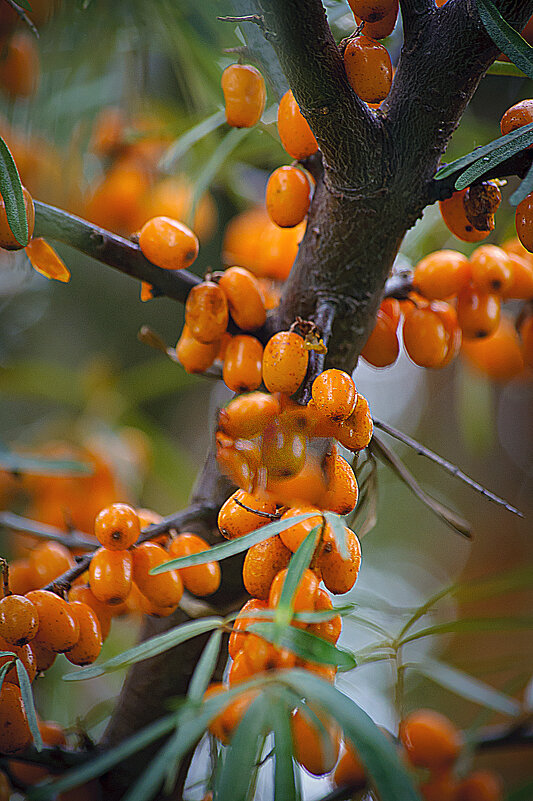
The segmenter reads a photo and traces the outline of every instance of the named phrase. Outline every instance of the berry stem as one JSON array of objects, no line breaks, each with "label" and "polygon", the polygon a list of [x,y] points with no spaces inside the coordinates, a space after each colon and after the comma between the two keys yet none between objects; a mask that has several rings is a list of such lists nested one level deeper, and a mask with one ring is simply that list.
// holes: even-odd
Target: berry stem
[{"label": "berry stem", "polygon": [[8,562],[4,558],[0,558],[0,561],[2,573],[2,597],[4,598],[12,594],[9,588],[9,569]]}]

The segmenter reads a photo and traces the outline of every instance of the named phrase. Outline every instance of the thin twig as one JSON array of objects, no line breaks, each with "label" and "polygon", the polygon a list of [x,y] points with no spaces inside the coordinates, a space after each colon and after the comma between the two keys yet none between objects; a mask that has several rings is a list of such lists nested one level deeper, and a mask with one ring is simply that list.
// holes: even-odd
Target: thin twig
[{"label": "thin twig", "polygon": [[0,558],[0,563],[2,574],[2,599],[12,594],[9,587],[9,569],[8,562],[4,558]]},{"label": "thin twig", "polygon": [[18,5],[14,0],[5,0],[11,6],[21,19],[30,29],[35,36],[39,39],[39,33],[35,25],[25,12],[23,8]]},{"label": "thin twig", "polygon": [[246,22],[253,23],[259,26],[264,33],[267,32],[264,19],[261,15],[257,14],[250,14],[252,15],[232,16],[217,16],[218,21],[229,22],[233,23],[238,24]]},{"label": "thin twig", "polygon": [[98,546],[93,540],[89,540],[82,532],[75,530],[67,532],[63,532],[59,529],[18,515],[10,512],[0,512],[0,527],[4,527],[12,530],[29,534],[36,537],[49,540],[60,543],[69,548],[76,548],[90,551],[95,550]]},{"label": "thin twig", "polygon": [[426,457],[482,495],[492,502],[502,506],[508,511],[522,518],[525,516],[520,511],[500,497],[491,492],[463,472],[459,467],[448,461],[406,434],[394,428],[388,424],[380,420],[374,419],[374,425],[389,435],[412,448],[417,454]]},{"label": "thin twig", "polygon": [[254,509],[248,506],[235,497],[234,499],[235,503],[247,511],[259,516],[267,518],[271,520],[276,520],[280,519],[281,515],[280,513],[270,513]]}]

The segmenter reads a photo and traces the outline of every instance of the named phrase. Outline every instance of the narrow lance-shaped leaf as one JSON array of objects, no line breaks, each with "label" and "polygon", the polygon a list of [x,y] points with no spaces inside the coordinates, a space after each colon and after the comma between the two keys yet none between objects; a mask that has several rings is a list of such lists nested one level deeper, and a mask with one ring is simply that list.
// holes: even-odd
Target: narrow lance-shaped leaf
[{"label": "narrow lance-shaped leaf", "polygon": [[[490,153],[477,160],[462,173],[455,182],[455,189],[461,190],[469,186],[477,180],[485,175],[500,164],[530,145],[533,141],[533,133],[524,132],[523,138],[518,138],[516,140],[502,144]],[[518,130],[524,131],[525,126]]]},{"label": "narrow lance-shaped leaf", "polygon": [[60,460],[42,459],[38,457],[24,455],[7,451],[0,450],[0,469],[7,471],[11,471],[21,473],[30,473],[38,475],[66,476],[75,475],[88,475],[93,473],[93,469],[89,465],[73,460]]},{"label": "narrow lance-shaped leaf", "polygon": [[218,629],[211,634],[207,644],[204,649],[191,678],[188,689],[187,695],[190,700],[199,700],[203,697],[211,678],[213,672],[216,666],[219,654],[222,635],[222,629]]},{"label": "narrow lance-shaped leaf", "polygon": [[298,629],[292,626],[285,626],[280,632],[279,624],[272,622],[259,622],[250,626],[247,630],[258,634],[268,641],[290,650],[300,658],[317,663],[337,666],[340,670],[350,670],[356,666],[356,662],[352,654],[339,648],[327,641],[304,630]]},{"label": "narrow lance-shaped leaf", "polygon": [[484,617],[463,619],[437,624],[413,633],[402,638],[399,644],[402,645],[429,636],[433,636],[451,633],[474,633],[519,630],[533,628],[533,616],[516,616],[512,617]]},{"label": "narrow lance-shaped leaf", "polygon": [[326,512],[325,517],[327,521],[331,526],[334,533],[337,546],[342,557],[345,560],[350,558],[346,540],[346,534],[344,522],[340,516],[331,512]]},{"label": "narrow lance-shaped leaf", "polygon": [[221,126],[225,121],[225,115],[224,111],[220,110],[210,116],[202,120],[177,138],[166,151],[161,158],[158,165],[159,169],[164,172],[171,172],[179,161],[188,151],[192,147],[200,140]]},{"label": "narrow lance-shaped leaf", "polygon": [[18,657],[16,660],[16,668],[18,677],[22,700],[25,710],[29,726],[33,739],[36,750],[40,752],[44,746],[38,724],[31,685],[25,666]]},{"label": "narrow lance-shaped leaf", "polygon": [[300,797],[300,789],[297,780],[299,774],[292,756],[293,752],[293,742],[290,721],[291,711],[286,702],[276,694],[271,703],[269,713],[269,719],[274,738],[274,798],[278,798],[284,801],[298,801]]},{"label": "narrow lance-shaped leaf", "polygon": [[512,194],[509,199],[510,205],[517,205],[523,201],[533,190],[533,161],[527,173],[517,189]]},{"label": "narrow lance-shaped leaf", "polygon": [[8,147],[0,135],[0,193],[4,202],[8,224],[17,242],[24,248],[28,243],[29,239],[28,225],[26,215],[26,211],[20,178],[17,168]]},{"label": "narrow lance-shaped leaf", "polygon": [[315,526],[302,542],[292,557],[288,566],[279,602],[275,614],[275,621],[279,624],[286,625],[291,621],[294,605],[294,597],[297,591],[304,573],[308,567],[315,551],[321,526]]},{"label": "narrow lance-shaped leaf", "polygon": [[494,5],[490,0],[477,0],[478,13],[489,35],[502,52],[531,79],[533,79],[533,49],[513,27],[508,24]]}]

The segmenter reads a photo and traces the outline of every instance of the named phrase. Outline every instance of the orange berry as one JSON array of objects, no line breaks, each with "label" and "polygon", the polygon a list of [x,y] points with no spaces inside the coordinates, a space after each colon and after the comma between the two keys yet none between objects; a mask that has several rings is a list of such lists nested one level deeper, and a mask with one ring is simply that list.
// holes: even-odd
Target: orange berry
[{"label": "orange berry", "polygon": [[11,97],[28,97],[36,92],[39,83],[40,75],[40,59],[35,39],[32,35],[24,33],[15,33],[9,40],[5,46],[5,52],[0,63],[0,84],[3,90]]},{"label": "orange berry", "polygon": [[187,325],[184,325],[181,335],[176,345],[176,355],[180,363],[187,372],[192,374],[205,372],[211,366],[218,355],[219,347],[219,342],[205,344],[198,341],[192,336]]},{"label": "orange berry", "polygon": [[[186,175],[177,174],[158,181],[145,198],[146,217],[142,219],[142,223],[155,216],[164,216],[180,220],[190,218],[194,196],[194,186]],[[213,233],[217,220],[217,211],[216,206],[211,195],[207,191],[199,200],[192,221],[192,228],[201,242],[210,238]]]},{"label": "orange berry", "polygon": [[[16,239],[8,223],[4,199],[0,194],[0,247],[9,250],[18,250],[24,247]],[[27,222],[29,239],[31,239],[34,230],[35,214],[33,201],[31,195],[24,186],[22,190],[26,214],[26,218]]]},{"label": "orange berry", "polygon": [[79,624],[70,611],[69,604],[53,592],[42,590],[30,591],[26,596],[36,607],[39,618],[39,628],[37,634],[32,643],[38,643],[48,649],[59,653],[68,651],[76,644],[79,634]]},{"label": "orange berry", "polygon": [[277,225],[281,227],[293,227],[299,224],[305,217],[309,208],[311,197],[311,187],[307,175],[303,170],[290,166],[282,166],[275,170],[271,175],[268,181],[266,191],[266,206],[271,219]]},{"label": "orange berry", "polygon": [[407,752],[408,760],[416,767],[425,767],[434,771],[443,769],[452,764],[459,754],[462,743],[460,734],[448,718],[432,709],[420,709],[412,712],[401,722],[399,734],[400,739]]},{"label": "orange berry", "polygon": [[468,242],[477,242],[486,238],[494,226],[489,230],[479,230],[475,228],[466,215],[464,201],[468,189],[454,192],[451,197],[438,203],[443,220],[450,231],[453,234],[460,240]]},{"label": "orange berry", "polygon": [[520,339],[517,333],[513,321],[506,316],[502,316],[497,329],[490,335],[481,339],[471,340],[463,340],[461,352],[468,364],[494,381],[499,382],[507,382],[521,373],[524,368],[524,360],[520,344]]},{"label": "orange berry", "polygon": [[[513,253],[508,253],[512,268],[513,275],[511,285],[503,293],[503,299],[528,299],[533,298],[533,264],[529,263],[526,259]],[[525,254],[528,252],[523,249]]]},{"label": "orange berry", "polygon": [[431,775],[429,779],[421,784],[419,788],[424,801],[456,801],[457,782],[451,770],[447,769]]},{"label": "orange berry", "polygon": [[91,590],[88,585],[76,585],[71,588],[68,597],[69,603],[76,602],[81,602],[91,608],[98,618],[103,640],[107,639],[110,629],[112,616],[114,611],[114,608],[98,600]]},{"label": "orange berry", "polygon": [[9,595],[0,600],[0,635],[9,643],[20,646],[25,644],[34,638],[38,630],[39,620],[37,609],[30,600],[23,596],[17,595]]},{"label": "orange berry", "polygon": [[301,469],[297,474],[287,478],[268,477],[266,489],[269,496],[275,500],[278,506],[297,506],[309,504],[320,507],[324,506],[324,498],[326,491],[326,483],[323,471],[314,455],[308,448],[306,460]]},{"label": "orange berry", "polygon": [[426,299],[445,299],[455,295],[467,285],[471,276],[471,266],[466,256],[456,251],[450,250],[442,250],[429,254],[416,265],[413,276],[413,285]]},{"label": "orange berry", "polygon": [[533,99],[525,99],[510,107],[503,115],[500,123],[502,135],[505,135],[523,126],[533,122]]},{"label": "orange berry", "polygon": [[234,660],[239,652],[241,652],[245,641],[249,635],[245,633],[247,628],[254,623],[263,621],[266,618],[254,617],[252,612],[268,609],[268,604],[263,600],[252,598],[242,608],[234,622],[233,629],[229,639],[228,648],[229,656]]},{"label": "orange berry", "polygon": [[246,589],[253,598],[264,600],[268,599],[271,586],[277,574],[288,566],[291,556],[291,552],[283,543],[279,536],[273,536],[249,548],[243,566],[243,582]]},{"label": "orange berry", "polygon": [[255,671],[253,670],[248,661],[245,653],[241,650],[235,654],[227,679],[229,687],[233,687],[238,683],[249,679],[253,676]]},{"label": "orange berry", "polygon": [[[294,612],[313,611],[315,606],[315,601],[319,584],[319,580],[312,570],[306,569],[301,578],[292,602]],[[277,574],[272,583],[269,594],[269,605],[272,609],[278,606],[287,573],[287,569],[283,569]]]},{"label": "orange berry", "polygon": [[411,360],[420,367],[435,368],[441,367],[446,356],[448,348],[448,336],[445,325],[438,315],[429,308],[429,307],[414,309],[405,318],[403,328],[403,339],[405,348]]},{"label": "orange berry", "polygon": [[[179,573],[186,590],[197,596],[205,596],[212,595],[220,587],[221,575],[220,564],[214,561],[199,565],[179,569]],[[204,539],[197,535],[190,533],[180,533],[169,545],[168,552],[170,557],[175,558],[187,556],[191,554],[203,552],[209,550],[210,546]]]},{"label": "orange berry", "polygon": [[167,552],[160,546],[151,542],[146,542],[134,548],[132,552],[133,572],[133,580],[143,595],[147,597],[150,602],[160,607],[176,606],[180,602],[183,592],[183,583],[178,570],[172,570],[156,575],[150,575],[150,569],[169,561]]},{"label": "orange berry", "polygon": [[227,387],[236,392],[243,392],[257,389],[261,385],[262,371],[263,347],[259,340],[249,335],[237,335],[228,343],[224,359],[223,372],[223,379]]},{"label": "orange berry", "polygon": [[471,254],[470,261],[473,286],[480,291],[498,294],[503,294],[512,286],[513,269],[511,260],[504,250],[494,245],[484,245],[479,247]]},{"label": "orange berry", "polygon": [[38,583],[33,567],[28,559],[17,559],[10,563],[9,568],[9,589],[15,594],[20,595],[24,595],[31,590],[37,589]]},{"label": "orange berry", "polygon": [[354,411],[357,399],[357,391],[353,380],[349,374],[335,368],[326,370],[314,379],[312,387],[312,397],[316,407],[319,411],[335,421],[346,420]]},{"label": "orange berry", "polygon": [[216,456],[220,471],[230,478],[232,482],[247,492],[253,492],[257,484],[260,461],[260,452],[258,444],[247,440],[232,440],[219,431],[216,435]]},{"label": "orange berry", "polygon": [[392,365],[397,360],[399,353],[399,343],[396,331],[396,326],[392,318],[387,316],[380,308],[377,313],[376,319],[374,327],[361,352],[362,358],[368,363],[375,367],[380,368],[386,367]]},{"label": "orange berry", "polygon": [[62,282],[68,282],[70,279],[70,272],[62,260],[55,251],[44,239],[38,237],[32,239],[25,248],[25,252],[33,268],[38,272],[48,278]]},{"label": "orange berry", "polygon": [[[388,36],[393,32],[396,22],[398,16],[399,6],[398,0],[392,0],[392,2],[388,3],[389,9],[387,13],[379,20],[374,22],[365,21],[364,28],[364,32],[366,36],[372,39],[382,39]],[[353,9],[356,26],[360,25],[363,21],[361,17]],[[358,2],[355,0],[354,6]]]},{"label": "orange berry", "polygon": [[383,19],[391,10],[395,4],[392,0],[349,0],[349,5],[353,13],[366,22],[377,22]]},{"label": "orange berry", "polygon": [[102,646],[102,634],[98,617],[91,607],[82,602],[75,601],[69,603],[69,608],[71,613],[78,622],[79,626],[79,637],[77,642],[74,646],[66,655],[67,659],[73,664],[82,666],[93,663],[99,656]]},{"label": "orange berry", "polygon": [[265,347],[263,357],[263,381],[270,392],[280,392],[291,395],[298,389],[304,378],[307,370],[309,355],[302,337],[295,333],[287,331],[281,331],[272,336]]},{"label": "orange berry", "polygon": [[336,786],[340,786],[348,784],[356,788],[362,789],[366,786],[367,780],[366,771],[364,766],[351,743],[345,742],[345,746],[346,750],[341,757],[335,769],[333,781]]},{"label": "orange berry", "polygon": [[38,673],[44,672],[50,668],[54,664],[57,654],[57,653],[38,642],[34,639],[30,645],[34,655],[36,668]]},{"label": "orange berry", "polygon": [[516,232],[521,243],[528,252],[533,252],[533,192],[519,203],[516,209],[515,218]]},{"label": "orange berry", "polygon": [[376,41],[363,34],[349,40],[344,51],[344,64],[348,81],[354,92],[364,101],[370,103],[380,103],[389,93],[393,75],[391,59],[387,49]]},{"label": "orange berry", "polygon": [[361,394],[358,394],[356,406],[350,417],[338,424],[337,431],[337,438],[341,444],[349,450],[354,451],[360,450],[368,446],[373,434],[373,422],[368,402]]},{"label": "orange berry", "polygon": [[249,65],[233,64],[224,70],[221,81],[225,104],[226,120],[230,126],[240,128],[252,127],[258,123],[264,110],[266,99],[266,89],[263,77],[255,67]]},{"label": "orange berry", "polygon": [[[336,645],[336,643],[340,636],[342,628],[342,618],[338,615],[329,620],[311,624],[307,627],[309,632]],[[330,596],[324,589],[319,588],[315,600],[315,611],[331,610],[333,608]]]},{"label": "orange berry", "polygon": [[268,472],[269,477],[280,478],[287,478],[298,474],[305,464],[306,457],[307,441],[305,436],[284,425],[280,419],[274,419],[265,429],[262,439],[261,462]]},{"label": "orange berry", "polygon": [[32,736],[29,727],[19,687],[4,680],[0,693],[0,753],[12,753],[22,750],[28,746],[32,740]]},{"label": "orange berry", "polygon": [[[129,234],[140,227],[139,216],[142,211],[143,200],[149,187],[149,177],[146,167],[135,160],[124,158],[114,164],[110,171],[106,173],[104,179],[96,186],[85,205],[84,214],[90,221],[107,229]],[[161,251],[158,245],[157,252]]]},{"label": "orange berry", "polygon": [[348,559],[344,558],[336,543],[327,543],[318,559],[318,566],[321,570],[324,583],[327,589],[334,594],[343,594],[349,591],[355,584],[361,564],[361,552],[359,540],[353,531],[347,527],[344,527],[346,538],[346,546],[348,553]]},{"label": "orange berry", "polygon": [[160,268],[175,270],[189,267],[196,259],[199,249],[199,243],[195,234],[184,224],[168,217],[161,216],[152,218],[144,224],[139,233],[139,245],[145,257]]},{"label": "orange berry", "polygon": [[324,464],[324,468],[327,478],[327,490],[322,499],[321,505],[326,509],[341,515],[349,514],[356,506],[358,495],[358,486],[354,472],[351,466],[338,452],[336,447],[327,456]]},{"label": "orange berry", "polygon": [[394,326],[395,331],[396,330],[400,320],[401,312],[400,302],[396,298],[388,297],[382,300],[380,306],[380,311],[388,317],[389,317]]},{"label": "orange berry", "polygon": [[337,723],[323,712],[313,708],[312,710],[322,725],[322,730],[318,727],[311,716],[305,712],[303,707],[298,707],[291,718],[291,727],[295,759],[311,774],[315,776],[322,776],[332,771],[337,761],[340,747],[341,731]]},{"label": "orange berry", "polygon": [[92,592],[97,599],[104,603],[115,605],[125,601],[131,589],[132,577],[132,555],[130,551],[112,551],[105,548],[101,548],[93,554],[89,569],[89,585]]},{"label": "orange berry", "polygon": [[[280,532],[280,537],[285,546],[293,553],[297,550],[303,541],[315,526],[322,526],[325,521],[320,510],[312,506],[298,506],[290,509],[283,514],[282,520],[286,520],[303,514],[309,514],[309,517]],[[322,539],[323,544],[333,540],[334,536],[330,524],[326,522],[324,528]]]},{"label": "orange berry", "polygon": [[[33,785],[50,775],[47,769],[30,763],[26,763],[15,761],[11,761],[9,765],[10,774],[24,784]],[[66,738],[63,730],[60,725],[52,721],[38,721],[38,726],[44,745],[50,747],[58,746],[62,747],[66,747]]]},{"label": "orange berry", "polygon": [[523,359],[526,365],[533,368],[533,316],[530,316],[525,319],[520,328],[520,336],[522,340],[522,353]]},{"label": "orange berry", "polygon": [[457,305],[457,316],[464,338],[471,339],[486,337],[493,333],[497,329],[500,319],[500,313],[501,307],[500,300],[496,295],[477,290],[473,287],[468,287],[458,294]]},{"label": "orange berry", "polygon": [[282,144],[287,153],[295,159],[300,160],[304,159],[316,152],[318,148],[318,144],[307,121],[302,114],[291,90],[288,90],[281,99],[279,104],[277,121],[278,131]]},{"label": "orange berry", "polygon": [[100,511],[95,520],[95,536],[102,545],[109,550],[126,550],[135,544],[140,535],[140,521],[135,509],[125,503],[116,503]]},{"label": "orange berry", "polygon": [[489,770],[476,770],[459,783],[454,801],[502,801],[503,797],[503,785],[500,776],[494,772]]},{"label": "orange berry", "polygon": [[207,344],[220,340],[226,330],[229,318],[228,305],[225,293],[219,285],[211,281],[204,281],[191,289],[187,298],[185,309],[185,321],[191,334],[197,341]]},{"label": "orange berry", "polygon": [[51,582],[68,570],[74,565],[74,561],[68,549],[60,543],[52,541],[45,541],[37,546],[29,555],[29,560],[34,572],[38,585],[43,586]]},{"label": "orange berry", "polygon": [[243,267],[233,266],[225,270],[219,280],[219,286],[226,297],[230,313],[237,326],[245,331],[251,331],[260,328],[266,321],[266,311],[260,286],[255,276]]},{"label": "orange berry", "polygon": [[[8,651],[12,652],[20,659],[28,674],[30,682],[34,681],[37,671],[37,665],[36,658],[31,645],[27,644],[21,646],[17,646],[0,637],[0,651]],[[14,684],[19,685],[19,680],[15,664],[8,671],[5,677],[5,681]],[[14,658],[7,656],[0,656],[0,667]]]},{"label": "orange berry", "polygon": [[238,726],[252,702],[254,701],[258,694],[258,690],[250,690],[245,692],[234,700],[230,702],[220,715],[217,730],[216,736],[225,744],[229,742],[234,731]]},{"label": "orange berry", "polygon": [[277,670],[286,669],[294,667],[296,660],[296,656],[286,649],[276,647],[262,638],[254,634],[250,634],[245,638],[243,646],[243,657],[252,673],[260,673],[272,670]]},{"label": "orange berry", "polygon": [[218,417],[218,429],[231,438],[243,438],[248,439],[262,434],[268,424],[274,420],[280,413],[280,404],[278,398],[272,395],[261,392],[252,392],[252,393],[234,398],[227,406],[220,410]]},{"label": "orange berry", "polygon": [[265,499],[258,498],[242,490],[238,490],[226,500],[221,508],[218,517],[218,526],[225,539],[231,539],[243,536],[270,522],[269,518],[244,508],[239,505],[238,501],[250,509],[264,513],[273,514],[276,508],[274,503]]}]

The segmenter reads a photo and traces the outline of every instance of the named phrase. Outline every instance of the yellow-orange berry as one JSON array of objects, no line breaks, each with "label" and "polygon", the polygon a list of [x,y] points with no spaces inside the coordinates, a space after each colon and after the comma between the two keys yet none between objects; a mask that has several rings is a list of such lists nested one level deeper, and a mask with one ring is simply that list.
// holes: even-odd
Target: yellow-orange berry
[{"label": "yellow-orange berry", "polygon": [[68,549],[60,543],[52,541],[45,541],[32,550],[29,556],[29,560],[34,572],[38,585],[43,586],[51,582],[74,565],[74,561]]},{"label": "yellow-orange berry", "polygon": [[133,580],[143,595],[147,597],[149,601],[159,607],[169,607],[178,605],[183,593],[183,583],[178,570],[172,570],[155,575],[150,575],[150,571],[155,567],[169,561],[167,552],[160,546],[151,542],[146,542],[134,548],[132,552]]},{"label": "yellow-orange berry", "polygon": [[477,242],[486,238],[495,225],[492,221],[492,227],[485,230],[478,230],[468,218],[465,209],[464,201],[468,188],[454,193],[451,197],[445,200],[439,202],[440,211],[443,219],[450,232],[463,241],[470,242]]},{"label": "yellow-orange berry", "polygon": [[132,556],[130,551],[112,551],[105,548],[101,548],[93,554],[89,570],[89,585],[92,592],[98,600],[104,603],[115,605],[124,602],[131,591],[132,575]]},{"label": "yellow-orange berry", "polygon": [[[342,621],[341,616],[337,615],[329,620],[310,624],[308,627],[308,632],[313,634],[334,644],[336,643],[341,633],[342,627]],[[330,596],[326,590],[319,588],[315,601],[315,611],[331,610],[333,608]]]},{"label": "yellow-orange berry", "polygon": [[205,372],[211,366],[218,355],[219,349],[219,342],[215,342],[207,344],[201,343],[192,336],[187,325],[184,325],[181,335],[176,345],[176,355],[180,363],[187,372],[192,374]]},{"label": "yellow-orange berry", "polygon": [[[389,4],[389,10],[380,20],[372,22],[365,21],[364,28],[365,35],[372,39],[383,39],[390,35],[394,29],[398,15],[399,7],[399,0],[393,0]],[[354,15],[356,25],[359,26],[363,21],[356,11],[352,8]]]},{"label": "yellow-orange berry", "polygon": [[[0,247],[9,250],[15,250],[22,249],[23,245],[19,243],[12,232],[7,220],[4,198],[0,195]],[[26,213],[26,218],[27,222],[29,239],[31,239],[34,230],[35,214],[33,201],[31,196],[27,189],[23,187],[23,196]]]},{"label": "yellow-orange berry", "polygon": [[237,335],[231,339],[227,346],[224,358],[223,373],[223,379],[227,387],[236,392],[250,391],[258,388],[261,384],[262,374],[263,347],[258,339],[250,335]]},{"label": "yellow-orange berry", "polygon": [[303,338],[294,332],[282,331],[272,336],[265,347],[263,357],[263,381],[270,392],[280,392],[292,395],[298,388],[304,379],[307,369],[309,357],[309,353],[305,346]]},{"label": "yellow-orange berry", "polygon": [[68,596],[69,602],[81,602],[90,607],[97,616],[99,622],[103,640],[107,639],[110,630],[112,617],[115,608],[98,600],[91,590],[88,585],[75,585],[70,590]]},{"label": "yellow-orange berry", "polygon": [[457,788],[457,793],[454,801],[502,801],[503,797],[503,784],[499,775],[490,770],[477,770],[472,773],[461,781]]},{"label": "yellow-orange berry", "polygon": [[322,499],[321,504],[324,508],[341,515],[349,514],[356,506],[358,495],[358,486],[354,472],[351,466],[338,452],[336,447],[325,457],[324,470],[327,477],[327,489]]},{"label": "yellow-orange berry", "polygon": [[335,786],[349,785],[353,787],[362,789],[366,786],[367,780],[366,771],[364,766],[351,743],[345,742],[345,746],[346,750],[341,757],[335,769],[333,779]]},{"label": "yellow-orange berry", "polygon": [[102,646],[102,634],[98,617],[91,607],[81,601],[69,602],[69,608],[71,613],[78,622],[79,626],[79,636],[78,640],[74,646],[66,655],[67,659],[73,664],[82,666],[93,663],[99,656]]},{"label": "yellow-orange berry", "polygon": [[[179,573],[186,589],[193,594],[199,596],[207,596],[213,594],[220,587],[221,575],[219,562],[213,561],[203,564],[178,569]],[[204,539],[197,535],[190,533],[181,533],[171,541],[168,550],[170,558],[178,558],[209,550],[210,546]]]},{"label": "yellow-orange berry", "polygon": [[[315,601],[319,585],[319,581],[313,570],[305,569],[292,600],[293,612],[313,611],[315,607]],[[287,573],[287,569],[283,569],[277,574],[272,583],[269,594],[269,606],[274,609],[279,603]]]},{"label": "yellow-orange berry", "polygon": [[426,299],[445,299],[455,295],[468,284],[471,274],[471,266],[466,256],[456,251],[450,250],[442,250],[429,254],[416,265],[413,276],[413,285]]},{"label": "yellow-orange berry", "polygon": [[353,13],[366,22],[377,22],[383,19],[391,11],[391,7],[395,6],[394,0],[349,0],[349,5]]},{"label": "yellow-orange berry", "polygon": [[502,316],[497,329],[490,335],[481,339],[463,340],[461,352],[468,364],[494,381],[499,382],[507,382],[522,372],[524,368],[524,357],[521,349],[520,340],[513,321],[508,316]]},{"label": "yellow-orange berry", "polygon": [[392,318],[380,309],[377,313],[376,319],[374,327],[361,352],[362,358],[371,365],[378,368],[383,368],[392,365],[397,360],[399,353],[399,342],[397,334],[397,325]]},{"label": "yellow-orange berry", "polygon": [[384,46],[363,34],[349,40],[344,52],[344,64],[348,81],[356,94],[363,100],[369,103],[380,103],[389,93],[393,77],[392,65],[389,53]]},{"label": "yellow-orange berry", "polygon": [[239,652],[241,652],[245,641],[249,635],[245,633],[247,628],[254,623],[259,622],[266,618],[256,617],[252,616],[254,611],[263,611],[268,609],[268,604],[263,600],[252,598],[243,607],[236,618],[233,626],[233,630],[229,638],[228,649],[229,656],[234,660]]},{"label": "yellow-orange berry", "polygon": [[500,319],[500,313],[501,307],[500,300],[496,295],[481,291],[469,286],[459,293],[457,301],[457,318],[464,338],[471,339],[486,337],[493,333],[497,329]]},{"label": "yellow-orange berry", "polygon": [[525,99],[510,107],[502,116],[500,125],[503,136],[523,126],[533,122],[533,99]]},{"label": "yellow-orange berry", "polygon": [[347,527],[344,527],[346,537],[345,542],[348,555],[346,559],[335,542],[326,544],[318,559],[318,566],[321,570],[324,583],[327,589],[334,594],[343,594],[351,590],[357,579],[361,563],[361,552],[359,540],[353,531]]},{"label": "yellow-orange berry", "polygon": [[316,407],[319,411],[335,421],[346,420],[354,411],[357,399],[357,393],[355,385],[350,375],[344,371],[333,368],[326,370],[316,377],[312,386],[312,397]]},{"label": "yellow-orange berry", "polygon": [[5,46],[5,51],[0,62],[0,85],[5,92],[12,97],[27,97],[33,94],[38,87],[40,76],[40,61],[36,41],[32,35],[20,32],[13,35]]},{"label": "yellow-orange berry", "polygon": [[303,170],[290,166],[281,166],[273,172],[268,181],[266,191],[266,206],[271,219],[277,225],[281,227],[293,227],[299,224],[305,217],[309,208],[311,196],[311,187],[307,175]]},{"label": "yellow-orange berry", "polygon": [[[33,649],[32,644],[27,644],[20,646],[13,645],[0,636],[0,651],[12,652],[22,663],[28,674],[30,682],[34,680],[37,670],[36,658]],[[19,685],[19,680],[16,665],[13,665],[7,672],[5,676],[5,681],[14,684]],[[0,667],[13,659],[11,656],[0,656]]]},{"label": "yellow-orange berry", "polygon": [[533,252],[533,192],[519,203],[516,209],[515,218],[516,232],[521,243],[528,252]]},{"label": "yellow-orange berry", "polygon": [[0,753],[14,753],[27,747],[32,739],[19,687],[4,681],[0,693]]},{"label": "yellow-orange berry", "polygon": [[282,144],[287,153],[295,159],[302,160],[315,153],[318,148],[318,144],[307,121],[302,114],[291,90],[288,90],[281,99],[279,104],[277,121],[278,131]]},{"label": "yellow-orange berry", "polygon": [[224,271],[219,280],[219,286],[226,297],[230,313],[237,326],[245,331],[251,331],[261,327],[266,321],[266,310],[261,289],[256,277],[244,267],[233,266]]},{"label": "yellow-orange berry", "polygon": [[502,248],[492,245],[484,245],[479,247],[471,254],[470,261],[473,286],[479,291],[499,294],[503,294],[512,286],[513,272],[512,261]]},{"label": "yellow-orange berry", "polygon": [[286,425],[279,419],[275,419],[265,428],[262,439],[261,460],[262,464],[267,471],[269,477],[280,478],[287,478],[298,474],[303,467],[306,459],[307,441],[305,436]]},{"label": "yellow-orange berry", "polygon": [[33,603],[26,597],[18,595],[9,595],[0,600],[0,635],[8,642],[14,645],[21,646],[33,639],[38,631],[39,619],[37,610]]},{"label": "yellow-orange berry", "polygon": [[419,366],[429,368],[440,368],[447,354],[448,344],[448,337],[445,325],[438,315],[428,307],[413,309],[405,318],[403,328],[403,339],[406,351],[413,362]]},{"label": "yellow-orange berry", "polygon": [[139,233],[139,245],[145,257],[160,268],[175,270],[189,267],[196,259],[199,249],[199,243],[195,234],[185,224],[170,218],[161,216],[150,219],[141,229]]},{"label": "yellow-orange berry", "polygon": [[211,281],[204,281],[191,289],[187,298],[185,309],[185,321],[192,337],[198,341],[207,344],[220,340],[226,330],[229,318],[228,305],[225,293],[219,285]]},{"label": "yellow-orange berry", "polygon": [[264,600],[268,599],[272,583],[277,574],[288,566],[291,556],[291,552],[283,543],[279,536],[273,536],[249,548],[243,566],[243,582],[246,589],[253,598]]},{"label": "yellow-orange berry", "polygon": [[280,404],[277,397],[263,392],[252,392],[233,399],[227,406],[220,410],[218,417],[218,429],[231,438],[244,438],[248,439],[262,434],[267,425],[275,419],[280,413]]},{"label": "yellow-orange berry", "polygon": [[368,402],[361,394],[358,394],[355,409],[350,417],[338,424],[337,431],[337,438],[343,446],[352,451],[360,450],[368,446],[373,434],[373,422]]},{"label": "yellow-orange berry", "polygon": [[266,97],[266,89],[263,77],[255,67],[248,65],[234,64],[225,69],[222,76],[221,83],[224,96],[226,119],[229,125],[239,128],[255,126],[259,121],[265,107]]},{"label": "yellow-orange berry", "polygon": [[95,520],[95,536],[102,545],[109,550],[126,550],[136,542],[140,535],[140,525],[139,518],[134,508],[126,504],[116,503],[100,511]]},{"label": "yellow-orange berry", "polygon": [[312,710],[322,724],[321,728],[313,721],[313,717],[304,711],[300,706],[291,717],[291,728],[294,747],[294,755],[297,761],[311,774],[315,776],[322,776],[332,771],[337,761],[340,747],[341,731],[337,723],[323,712],[313,708]]},{"label": "yellow-orange berry", "polygon": [[399,737],[406,750],[409,761],[416,767],[425,767],[434,770],[440,770],[452,764],[459,754],[462,743],[460,734],[448,718],[432,709],[420,709],[414,711],[403,720],[400,725]]},{"label": "yellow-orange berry", "polygon": [[[243,536],[270,522],[268,515],[272,515],[275,511],[275,504],[270,501],[256,497],[241,490],[237,490],[221,507],[218,517],[218,527],[225,538],[231,539]],[[264,514],[256,514],[257,511]]]},{"label": "yellow-orange berry", "polygon": [[39,618],[39,626],[37,634],[32,643],[39,643],[48,649],[59,653],[69,651],[76,643],[79,636],[79,624],[70,611],[68,603],[54,593],[44,590],[30,591],[26,596],[36,607]]}]

